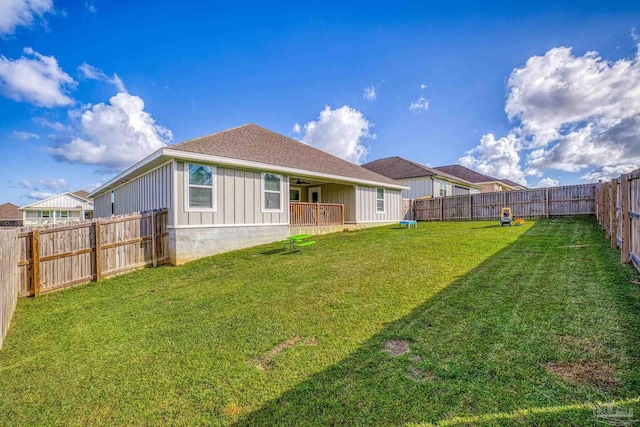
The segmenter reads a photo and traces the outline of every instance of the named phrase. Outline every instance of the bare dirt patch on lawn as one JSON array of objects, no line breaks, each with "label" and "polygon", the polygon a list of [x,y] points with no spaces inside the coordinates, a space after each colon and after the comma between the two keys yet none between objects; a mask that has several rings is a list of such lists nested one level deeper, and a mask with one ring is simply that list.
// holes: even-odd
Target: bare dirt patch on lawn
[{"label": "bare dirt patch on lawn", "polygon": [[252,359],[248,364],[252,366],[256,366],[259,370],[264,371],[270,370],[274,358],[285,350],[285,349],[299,345],[311,346],[317,343],[315,338],[310,338],[303,340],[297,333],[293,338],[285,341],[279,344],[269,351],[266,355]]},{"label": "bare dirt patch on lawn", "polygon": [[564,380],[571,383],[587,383],[603,389],[611,389],[619,387],[620,383],[616,378],[614,365],[600,360],[584,360],[576,362],[560,363],[551,362],[544,365],[548,373],[560,376]]},{"label": "bare dirt patch on lawn", "polygon": [[400,356],[409,352],[410,350],[408,341],[402,340],[389,340],[384,343],[383,347],[383,351],[393,357]]}]

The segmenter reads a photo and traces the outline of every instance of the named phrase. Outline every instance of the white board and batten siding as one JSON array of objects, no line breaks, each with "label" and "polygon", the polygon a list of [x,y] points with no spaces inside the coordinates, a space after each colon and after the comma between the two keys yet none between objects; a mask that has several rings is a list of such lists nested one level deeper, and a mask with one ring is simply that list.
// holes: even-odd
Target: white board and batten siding
[{"label": "white board and batten siding", "polygon": [[236,169],[216,166],[216,188],[214,189],[216,205],[214,211],[191,211],[187,208],[185,197],[187,191],[185,181],[188,176],[185,162],[177,162],[177,226],[216,226],[249,225],[288,224],[289,220],[289,182],[288,177],[278,173],[282,178],[281,184],[282,212],[263,212],[262,205],[262,179],[263,172],[259,171]]},{"label": "white board and batten siding", "polygon": [[356,190],[357,204],[357,221],[362,223],[373,222],[393,222],[403,219],[402,200],[401,190],[384,189],[385,199],[384,208],[384,212],[377,212],[377,187],[372,187],[358,186]]},{"label": "white board and batten siding", "polygon": [[[122,184],[113,190],[114,198],[113,215],[121,215],[136,212],[142,212],[156,209],[167,208],[169,213],[169,224],[172,224],[172,188],[173,172],[172,161]],[[100,218],[112,216],[111,203],[111,192],[107,192],[94,199],[94,217]]]},{"label": "white board and batten siding", "polygon": [[71,209],[79,209],[92,210],[93,206],[88,202],[80,198],[65,193],[52,198],[43,200],[29,205],[26,209],[33,210],[53,210],[60,209],[64,210]]},{"label": "white board and batten siding", "polygon": [[[407,190],[402,190],[402,198],[413,199],[433,195],[433,179],[430,177],[413,177],[415,178],[397,179],[401,184],[411,187]],[[439,192],[439,187],[435,190]]]},{"label": "white board and batten siding", "polygon": [[[356,222],[355,200],[356,196],[356,189],[354,185],[332,184],[321,184],[321,203],[340,204],[344,205],[344,221],[350,223]],[[303,188],[304,192],[307,192],[307,188]]]}]

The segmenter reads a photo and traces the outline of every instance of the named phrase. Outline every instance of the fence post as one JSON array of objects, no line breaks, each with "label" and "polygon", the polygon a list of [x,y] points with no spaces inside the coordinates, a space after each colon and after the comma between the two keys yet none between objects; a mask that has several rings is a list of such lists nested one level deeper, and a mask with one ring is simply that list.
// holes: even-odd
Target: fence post
[{"label": "fence post", "polygon": [[617,232],[618,228],[617,226],[618,222],[617,199],[617,180],[613,179],[611,182],[612,193],[611,198],[612,211],[611,224],[611,240],[610,245],[611,249],[617,249]]},{"label": "fence post", "polygon": [[102,276],[101,253],[100,222],[95,220],[94,224],[95,248],[94,258],[96,282],[100,280]]},{"label": "fence post", "polygon": [[442,197],[440,197],[440,220],[443,221],[444,221],[444,198]]},{"label": "fence post", "polygon": [[608,236],[609,214],[609,198],[608,183],[604,183],[603,186],[603,223],[602,225],[605,232],[605,235]]},{"label": "fence post", "polygon": [[549,206],[549,190],[548,186],[545,190],[545,204],[546,218],[548,218],[550,217]]},{"label": "fence post", "polygon": [[319,226],[320,226],[320,203],[317,203],[316,206],[316,225]]},{"label": "fence post", "polygon": [[630,213],[629,184],[629,174],[624,174],[620,176],[621,208],[621,215],[622,227],[621,231],[622,235],[620,237],[622,241],[621,250],[621,262],[626,264],[630,263],[630,241],[631,237],[630,228],[630,218],[629,211]]},{"label": "fence post", "polygon": [[469,216],[468,214],[469,220],[471,220],[473,219],[473,214],[472,199],[472,195],[473,194],[469,193],[468,201],[469,211]]},{"label": "fence post", "polygon": [[152,257],[153,267],[157,267],[157,257],[156,234],[156,211],[154,210],[151,215],[151,226],[152,248]]},{"label": "fence post", "polygon": [[40,279],[40,267],[39,244],[39,229],[32,230],[31,249],[33,263],[32,274],[33,281],[34,295],[36,297],[40,295],[40,290],[41,286]]}]

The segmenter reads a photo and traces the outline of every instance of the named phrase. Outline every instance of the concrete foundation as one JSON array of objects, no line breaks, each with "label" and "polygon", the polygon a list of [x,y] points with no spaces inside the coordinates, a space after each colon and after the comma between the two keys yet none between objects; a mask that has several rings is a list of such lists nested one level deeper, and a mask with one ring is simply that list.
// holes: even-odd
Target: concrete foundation
[{"label": "concrete foundation", "polygon": [[285,225],[267,226],[211,227],[175,228],[169,229],[169,246],[170,260],[172,264],[178,265],[204,257],[263,244],[284,240],[289,236],[289,227]]},{"label": "concrete foundation", "polygon": [[255,226],[215,227],[169,228],[169,252],[171,264],[178,265],[205,257],[231,251],[279,241],[284,241],[288,236],[300,234],[319,235],[337,232],[398,224],[398,220],[384,223],[365,223],[330,226],[292,227],[285,225]]}]

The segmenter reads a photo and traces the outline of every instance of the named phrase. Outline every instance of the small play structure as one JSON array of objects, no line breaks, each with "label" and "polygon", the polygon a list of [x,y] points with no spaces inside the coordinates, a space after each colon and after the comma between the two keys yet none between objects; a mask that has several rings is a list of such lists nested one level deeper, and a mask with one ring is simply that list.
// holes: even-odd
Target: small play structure
[{"label": "small play structure", "polygon": [[512,225],[512,213],[511,208],[507,207],[503,207],[501,210],[500,219],[500,225],[503,226],[506,224],[510,226]]},{"label": "small play structure", "polygon": [[518,218],[513,221],[516,226],[524,226],[525,222],[525,219],[521,218]]}]

